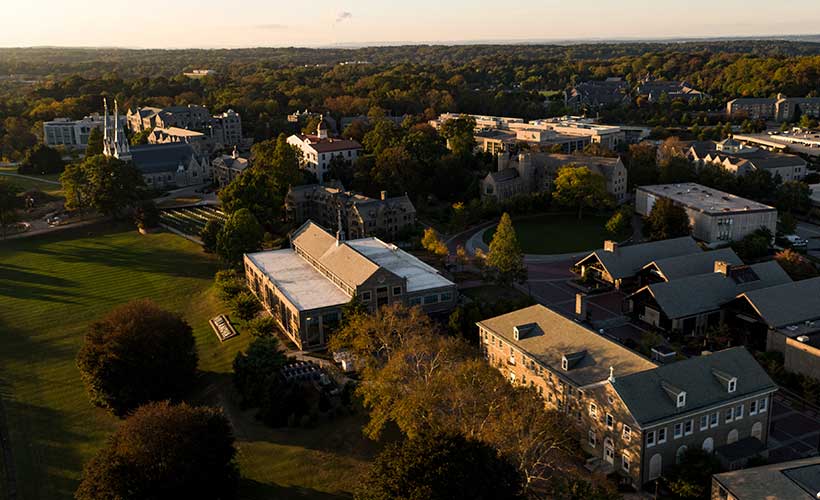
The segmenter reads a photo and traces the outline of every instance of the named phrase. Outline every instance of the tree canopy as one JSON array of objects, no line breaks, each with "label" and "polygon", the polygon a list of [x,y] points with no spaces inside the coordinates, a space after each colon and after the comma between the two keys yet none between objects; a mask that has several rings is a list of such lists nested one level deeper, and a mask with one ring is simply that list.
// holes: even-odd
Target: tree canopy
[{"label": "tree canopy", "polygon": [[660,240],[680,237],[690,234],[690,221],[685,209],[676,204],[671,200],[665,198],[661,198],[656,201],[649,215],[644,218],[644,232],[652,240]]},{"label": "tree canopy", "polygon": [[78,354],[77,363],[92,403],[105,408],[119,416],[125,415],[140,405],[148,402],[180,397],[192,385],[196,372],[198,358],[192,329],[188,323],[178,315],[161,309],[149,300],[136,300],[115,308],[104,317],[91,324]]},{"label": "tree canopy", "polygon": [[612,197],[607,191],[605,178],[601,175],[591,171],[588,167],[568,165],[559,170],[554,183],[554,191],[553,198],[557,203],[566,207],[576,209],[580,220],[585,208],[605,208],[612,205]]},{"label": "tree canopy", "polygon": [[193,407],[186,404],[173,405],[167,402],[158,402],[142,406],[119,426],[107,443],[85,466],[82,479],[75,495],[76,500],[105,500],[134,499],[175,500],[183,498],[195,498],[207,500],[229,500],[235,498],[239,477],[234,436],[230,423],[220,410],[207,407]]},{"label": "tree canopy", "polygon": [[479,500],[486,499],[511,500],[525,498],[522,494],[523,480],[519,472],[491,446],[478,441],[467,439],[459,435],[446,435],[423,434],[419,436],[389,445],[379,454],[355,497],[358,500],[449,500],[462,499]]},{"label": "tree canopy", "polygon": [[115,158],[111,158],[101,155],[87,157],[79,163],[69,165],[60,177],[60,181],[66,193],[66,206],[70,209],[80,210],[92,208],[105,215],[119,217],[127,210],[134,207],[144,196],[145,185],[141,172],[130,162],[125,162]]},{"label": "tree canopy", "polygon": [[231,214],[216,237],[216,251],[224,263],[234,266],[240,264],[244,253],[249,253],[259,250],[264,235],[262,227],[250,209],[242,208]]}]

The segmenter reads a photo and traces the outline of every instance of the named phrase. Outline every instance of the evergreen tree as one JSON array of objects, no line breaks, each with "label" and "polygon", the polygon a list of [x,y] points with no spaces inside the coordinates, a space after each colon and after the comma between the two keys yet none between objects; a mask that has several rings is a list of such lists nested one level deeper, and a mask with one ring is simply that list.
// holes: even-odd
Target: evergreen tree
[{"label": "evergreen tree", "polygon": [[87,146],[85,152],[85,156],[92,156],[99,155],[103,153],[103,135],[102,131],[98,128],[92,128],[89,134],[87,142]]},{"label": "evergreen tree", "polygon": [[487,257],[487,264],[498,273],[498,282],[509,284],[513,281],[523,281],[526,276],[526,269],[523,262],[523,255],[509,213],[503,213],[489,246],[490,251]]}]

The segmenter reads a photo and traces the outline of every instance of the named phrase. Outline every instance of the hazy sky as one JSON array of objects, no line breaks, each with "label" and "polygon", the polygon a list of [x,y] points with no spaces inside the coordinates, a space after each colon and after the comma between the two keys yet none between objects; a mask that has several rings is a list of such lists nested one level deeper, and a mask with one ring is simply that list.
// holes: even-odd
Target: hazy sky
[{"label": "hazy sky", "polygon": [[478,0],[288,0],[0,0],[0,46],[111,46],[165,48],[196,47],[307,46],[377,42],[404,42],[639,38],[721,36],[752,36],[820,33],[820,0],[808,0]]}]

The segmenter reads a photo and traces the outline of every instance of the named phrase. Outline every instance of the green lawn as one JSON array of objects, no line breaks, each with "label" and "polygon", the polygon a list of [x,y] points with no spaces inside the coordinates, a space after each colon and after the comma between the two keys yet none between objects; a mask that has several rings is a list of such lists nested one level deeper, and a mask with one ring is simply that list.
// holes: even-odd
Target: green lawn
[{"label": "green lawn", "polygon": [[50,181],[57,181],[60,175],[29,176],[36,177],[36,179],[5,175],[8,173],[16,173],[16,168],[10,170],[7,166],[0,169],[0,176],[17,185],[24,191],[35,189],[42,191],[53,196],[62,196],[62,186],[53,184],[49,182],[44,182],[37,179],[42,179]]},{"label": "green lawn", "polygon": [[[610,234],[604,229],[608,216],[585,215],[580,221],[575,214],[545,214],[536,216],[513,218],[513,222],[519,242],[524,253],[531,254],[559,254],[589,250],[601,247],[604,240],[611,238]],[[485,232],[484,241],[489,244],[495,231],[494,228]]]},{"label": "green lawn", "polygon": [[192,401],[221,405],[235,425],[240,452],[239,459],[243,475],[241,498],[270,498],[280,494],[288,498],[335,498],[337,493],[355,488],[357,473],[365,468],[375,451],[373,445],[360,437],[363,417],[351,417],[310,430],[267,429],[236,407],[230,379],[231,363],[237,351],[244,348],[250,339],[244,334],[221,345],[206,322],[222,309],[211,286],[215,263],[194,244],[167,232],[144,236],[131,229],[97,226],[48,236],[0,242],[0,390],[6,409],[20,499],[72,499],[84,463],[104,442],[119,421],[89,404],[74,360],[88,324],[117,304],[136,298],[151,298],[163,307],[182,313],[195,329],[202,374],[199,386],[192,391]]}]

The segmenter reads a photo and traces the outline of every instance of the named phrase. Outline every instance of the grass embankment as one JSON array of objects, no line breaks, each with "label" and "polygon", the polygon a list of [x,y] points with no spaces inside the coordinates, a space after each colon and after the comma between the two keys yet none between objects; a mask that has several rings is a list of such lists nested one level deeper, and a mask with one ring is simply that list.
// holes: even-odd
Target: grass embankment
[{"label": "grass embankment", "polygon": [[362,417],[351,417],[310,430],[268,429],[237,408],[229,376],[234,356],[251,341],[245,334],[220,345],[207,320],[223,310],[211,285],[216,263],[193,243],[167,232],[142,236],[132,229],[95,226],[43,237],[0,242],[0,394],[4,400],[15,465],[19,499],[72,499],[84,462],[97,451],[119,421],[89,403],[74,360],[89,323],[117,305],[136,298],[150,298],[162,307],[182,313],[193,327],[197,341],[202,375],[199,387],[192,391],[192,401],[222,405],[236,427],[243,476],[240,498],[270,498],[283,495],[289,498],[332,498],[355,487],[357,472],[364,469],[373,453],[373,446],[361,438]]}]

